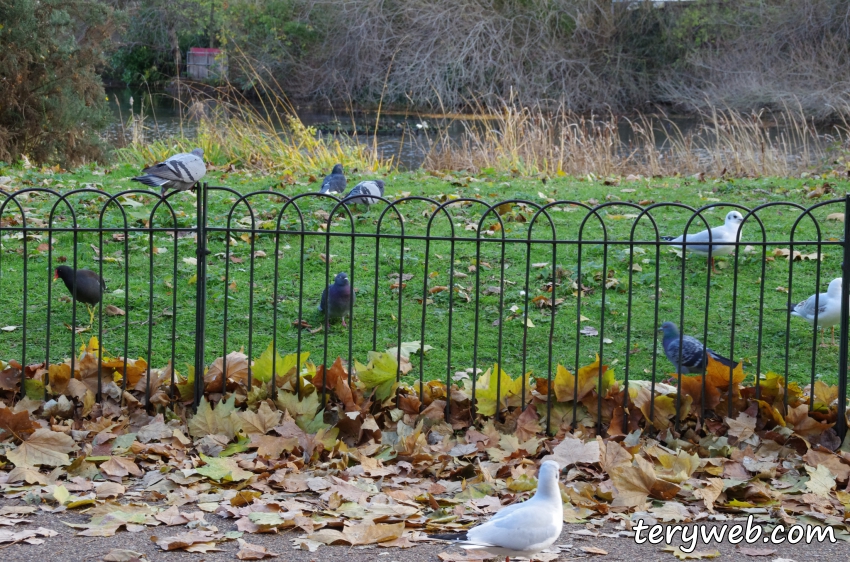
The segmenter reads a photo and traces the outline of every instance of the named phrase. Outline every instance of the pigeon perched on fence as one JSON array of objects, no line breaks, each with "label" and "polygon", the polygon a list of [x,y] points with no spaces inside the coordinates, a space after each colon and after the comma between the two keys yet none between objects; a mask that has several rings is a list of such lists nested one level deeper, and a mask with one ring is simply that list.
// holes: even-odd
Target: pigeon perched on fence
[{"label": "pigeon perched on fence", "polygon": [[347,182],[344,173],[343,168],[341,164],[336,164],[332,170],[331,174],[325,177],[321,186],[320,193],[343,193],[346,187]]},{"label": "pigeon perched on fence", "polygon": [[552,545],[560,536],[563,525],[563,505],[558,483],[560,468],[556,461],[548,460],[542,463],[539,470],[537,490],[531,499],[502,508],[487,521],[463,533],[428,535],[432,538],[447,540],[467,550],[482,551],[492,554],[506,557],[506,562],[512,557],[532,558],[536,554]]},{"label": "pigeon perched on fence", "polygon": [[346,328],[345,317],[349,315],[351,308],[355,301],[355,294],[352,289],[348,276],[344,271],[336,275],[333,283],[323,291],[318,310],[326,316],[327,321],[338,318],[342,319],[342,325]]},{"label": "pigeon perched on fence", "polygon": [[706,353],[724,365],[731,367],[735,367],[737,363],[718,354],[709,348],[705,347],[700,341],[693,337],[685,335],[682,339],[681,367],[679,363],[679,357],[680,335],[676,325],[671,322],[664,322],[658,332],[663,332],[663,346],[665,354],[670,362],[674,365],[677,373],[685,374],[696,373],[701,374],[705,372],[706,364]]},{"label": "pigeon perched on fence", "polygon": [[830,282],[826,293],[821,293],[811,296],[807,299],[795,305],[789,305],[787,310],[790,314],[804,319],[813,325],[815,321],[815,311],[817,308],[817,323],[822,332],[822,346],[826,346],[824,339],[824,330],[828,327],[832,327],[832,345],[835,345],[834,328],[840,321],[841,309],[842,278],[836,278]]},{"label": "pigeon perched on fence", "polygon": [[[676,237],[661,237],[661,240],[678,243],[679,248],[683,247],[686,251],[710,258],[712,270],[716,274],[714,260],[715,256],[729,255],[735,251],[735,243],[740,242],[741,230],[741,225],[744,219],[739,211],[730,211],[726,216],[724,225],[710,229],[710,236],[708,230]],[[711,243],[709,247],[709,237]]]},{"label": "pigeon perched on fence", "polygon": [[136,181],[152,187],[161,187],[161,195],[164,195],[167,189],[174,189],[180,191],[187,190],[194,187],[197,182],[206,175],[206,166],[203,159],[203,150],[199,147],[189,153],[180,153],[172,156],[160,163],[142,170],[145,175],[132,178],[132,181]]},{"label": "pigeon perched on fence", "polygon": [[96,272],[86,269],[81,269],[75,270],[68,266],[60,266],[55,269],[54,280],[61,279],[68,290],[77,301],[86,304],[88,310],[90,315],[90,325],[93,324],[94,312],[93,307],[98,304],[101,300],[103,292],[107,287],[104,281]]},{"label": "pigeon perched on fence", "polygon": [[345,197],[342,202],[354,205],[373,205],[379,201],[378,197],[383,197],[385,183],[381,180],[369,180],[358,183]]}]

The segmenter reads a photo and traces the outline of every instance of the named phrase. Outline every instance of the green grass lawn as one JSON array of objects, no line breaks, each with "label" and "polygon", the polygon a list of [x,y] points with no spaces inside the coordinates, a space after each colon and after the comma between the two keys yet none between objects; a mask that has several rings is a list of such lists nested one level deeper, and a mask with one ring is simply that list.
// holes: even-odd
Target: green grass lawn
[{"label": "green grass lawn", "polygon": [[[765,179],[695,181],[684,177],[614,182],[585,178],[524,179],[498,175],[435,177],[420,172],[394,173],[385,178],[390,198],[419,195],[436,199],[479,198],[483,203],[450,204],[451,220],[440,213],[430,224],[430,235],[439,239],[426,241],[433,204],[415,200],[396,207],[404,218],[403,228],[391,210],[380,223],[380,233],[394,238],[376,238],[383,206],[339,214],[325,234],[331,200],[299,199],[301,218],[292,206],[281,216],[282,198],[316,190],[319,182],[285,183],[281,178],[242,172],[208,174],[210,184],[227,186],[241,193],[266,190],[250,198],[256,235],[251,243],[251,211],[230,192],[210,190],[206,361],[240,348],[256,359],[275,337],[280,354],[309,351],[313,362],[322,362],[326,337],[328,359],[352,356],[365,363],[369,349],[384,350],[401,342],[421,340],[432,346],[422,367],[426,381],[475,366],[485,369],[497,360],[514,377],[524,369],[539,377],[548,374],[550,329],[553,365],[590,364],[599,352],[621,379],[627,366],[631,378],[665,377],[673,369],[662,354],[654,364],[656,327],[666,319],[679,323],[684,281],[685,332],[703,340],[706,322],[708,346],[729,356],[734,317],[734,358],[745,360],[745,373],[778,371],[805,384],[812,374],[812,329],[805,321],[792,317],[786,350],[786,313],[775,311],[788,303],[789,261],[772,253],[786,247],[799,211],[794,208],[844,196],[849,183],[830,180],[832,192],[816,200],[805,197],[809,187],[821,186],[825,180]],[[32,194],[19,200],[31,228],[24,252],[19,213],[11,202],[3,212],[0,263],[0,305],[6,313],[2,325],[16,329],[0,331],[0,359],[23,359],[22,298],[27,300],[26,362],[60,361],[72,353],[71,304],[62,282],[51,284],[53,266],[72,263],[76,242],[78,266],[102,271],[109,289],[103,303],[126,310],[126,316],[103,315],[103,347],[113,355],[124,355],[126,325],[127,356],[149,359],[153,367],[165,366],[172,356],[180,373],[193,361],[195,338],[195,238],[169,229],[188,229],[196,224],[196,196],[186,192],[169,197],[175,216],[161,205],[148,231],[148,220],[157,196],[141,194],[110,204],[103,214],[104,235],[84,229],[97,227],[106,198],[86,192],[55,206],[51,252],[47,227],[56,196]],[[706,309],[707,271],[705,259],[688,255],[684,263],[670,248],[637,243],[631,260],[629,240],[639,207],[669,201],[697,207],[724,202],[752,208],[767,203],[779,204],[760,210],[769,260],[762,259],[761,229],[752,218],[746,222],[742,241],[754,246],[717,261],[721,273],[711,276]],[[128,180],[136,171],[127,165],[104,170],[91,167],[65,173],[2,169],[14,188],[43,187],[65,192],[89,185],[110,193],[143,187]],[[350,333],[339,324],[314,334],[293,328],[301,304],[302,318],[315,328],[322,325],[316,308],[326,277],[325,255],[331,255],[329,275],[347,270],[358,293]],[[840,274],[842,247],[824,245],[819,284],[816,259],[793,262],[792,301],[802,300]],[[529,225],[537,206],[550,199],[606,205],[584,228],[581,248],[577,243],[585,209],[561,203],[535,223],[529,251]],[[683,208],[668,207],[652,212],[661,235],[680,235],[691,214]],[[826,217],[843,211],[843,201],[815,210],[822,241],[837,243],[843,234],[843,223]],[[816,348],[814,373],[830,384],[836,381],[838,348]],[[514,198],[530,204],[502,207],[501,226],[495,212],[484,218],[482,242],[475,242],[475,230],[488,204]],[[538,307],[531,299],[549,295],[545,287],[554,280],[558,304],[553,322],[551,309]],[[819,239],[813,219],[802,219],[794,234],[795,241]],[[635,227],[634,241],[655,240],[652,223],[644,217]],[[721,225],[729,207],[718,206],[703,213],[711,226]],[[392,287],[403,264],[406,287],[400,292]],[[76,336],[74,347],[98,332],[97,318],[92,330]],[[77,309],[77,326],[89,323],[84,305]],[[815,246],[794,246],[805,255],[816,251]],[[448,291],[452,269],[456,292]],[[705,228],[698,218],[690,232]],[[599,334],[580,335],[589,326]],[[123,237],[124,213],[130,230]],[[334,235],[355,231],[359,237]],[[585,287],[579,303],[577,285]],[[528,322],[523,318],[528,296]]]}]

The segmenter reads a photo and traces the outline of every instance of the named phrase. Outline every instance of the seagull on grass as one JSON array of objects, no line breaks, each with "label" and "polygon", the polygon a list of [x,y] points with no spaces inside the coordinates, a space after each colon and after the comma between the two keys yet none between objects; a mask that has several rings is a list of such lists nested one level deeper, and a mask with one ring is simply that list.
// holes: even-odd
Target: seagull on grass
[{"label": "seagull on grass", "polygon": [[[685,374],[695,373],[704,374],[706,367],[706,355],[710,355],[715,360],[729,367],[735,367],[737,363],[720,355],[711,349],[704,346],[698,339],[687,335],[681,336],[676,325],[672,322],[664,322],[658,331],[663,333],[663,348],[666,356],[676,369],[676,373]],[[680,365],[680,337],[681,339],[681,361]]]},{"label": "seagull on grass", "polygon": [[834,327],[840,322],[841,308],[842,278],[836,278],[830,282],[826,293],[821,293],[811,296],[807,299],[795,305],[789,305],[788,309],[780,309],[786,310],[793,316],[803,318],[813,325],[815,321],[815,311],[817,311],[817,323],[822,335],[822,347],[826,347],[824,332],[827,327],[832,327],[832,346],[836,345],[834,334]]},{"label": "seagull on grass", "polygon": [[142,170],[143,176],[134,177],[131,181],[136,181],[152,187],[161,187],[161,195],[165,194],[167,189],[174,189],[178,191],[183,191],[194,187],[206,174],[206,165],[203,159],[204,152],[201,148],[197,148],[188,153],[180,153],[172,156],[160,163]]},{"label": "seagull on grass", "polygon": [[493,555],[504,556],[506,562],[512,557],[530,558],[552,545],[560,536],[563,525],[563,506],[558,481],[560,467],[556,461],[548,460],[541,464],[538,476],[538,487],[533,497],[525,502],[511,505],[502,509],[486,522],[463,533],[429,535],[433,538],[447,540],[467,550],[484,551]]},{"label": "seagull on grass", "polygon": [[735,251],[735,246],[740,240],[743,217],[738,211],[730,211],[726,216],[724,225],[692,234],[683,235],[675,238],[671,237],[661,237],[662,240],[676,243],[675,246],[704,257],[709,257],[713,273],[717,273],[714,260],[715,256],[722,256],[731,254]]}]

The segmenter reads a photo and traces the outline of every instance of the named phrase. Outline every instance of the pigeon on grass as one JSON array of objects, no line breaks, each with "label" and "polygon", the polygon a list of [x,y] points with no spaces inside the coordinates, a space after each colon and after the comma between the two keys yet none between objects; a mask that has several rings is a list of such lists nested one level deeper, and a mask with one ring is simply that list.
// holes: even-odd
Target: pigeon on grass
[{"label": "pigeon on grass", "polygon": [[732,254],[735,249],[735,244],[740,241],[741,231],[741,225],[744,219],[739,211],[730,211],[726,216],[724,225],[692,234],[683,235],[678,237],[661,237],[661,240],[677,243],[673,245],[698,255],[710,258],[712,272],[717,273],[714,260],[715,256],[722,256]]},{"label": "pigeon on grass", "polygon": [[[698,339],[688,335],[681,336],[676,325],[672,322],[664,322],[658,331],[663,333],[663,348],[666,356],[680,374],[689,374],[693,373],[704,374],[706,367],[706,354],[710,355],[713,359],[728,367],[735,367],[737,363],[718,354],[709,348],[705,347]],[[681,364],[679,364],[680,356],[680,337],[682,346],[681,357]]]},{"label": "pigeon on grass", "polygon": [[364,205],[371,206],[379,201],[378,197],[383,197],[385,183],[381,180],[368,180],[358,183],[345,197],[342,202],[354,205]]},{"label": "pigeon on grass", "polygon": [[206,166],[203,159],[203,152],[202,148],[197,148],[188,153],[180,153],[172,156],[160,163],[142,170],[145,175],[132,178],[132,181],[136,181],[152,187],[161,187],[161,195],[165,194],[167,189],[174,189],[178,191],[183,191],[194,187],[198,181],[206,175]]},{"label": "pigeon on grass", "polygon": [[442,534],[430,535],[430,537],[449,541],[467,550],[484,551],[493,555],[504,556],[506,562],[512,557],[530,558],[552,545],[560,536],[563,525],[563,506],[558,482],[560,469],[557,461],[547,460],[541,464],[538,476],[538,487],[533,497],[525,502],[514,504],[503,508],[487,521],[463,533]]},{"label": "pigeon on grass", "polygon": [[320,193],[340,193],[344,192],[347,182],[344,173],[343,168],[341,164],[336,164],[333,168],[331,174],[325,177],[321,186]]},{"label": "pigeon on grass", "polygon": [[356,298],[346,273],[341,271],[335,277],[334,282],[324,289],[318,308],[319,312],[323,314],[326,318],[326,324],[332,319],[341,319],[343,327],[347,327],[344,317],[348,316]]},{"label": "pigeon on grass", "polygon": [[807,299],[795,305],[789,305],[788,309],[780,309],[786,310],[793,316],[803,318],[813,325],[815,321],[815,312],[817,309],[817,323],[822,335],[822,347],[827,347],[824,338],[825,328],[832,327],[832,346],[836,345],[834,334],[834,327],[840,322],[841,308],[842,278],[836,278],[830,282],[826,293],[821,293],[811,296]]}]

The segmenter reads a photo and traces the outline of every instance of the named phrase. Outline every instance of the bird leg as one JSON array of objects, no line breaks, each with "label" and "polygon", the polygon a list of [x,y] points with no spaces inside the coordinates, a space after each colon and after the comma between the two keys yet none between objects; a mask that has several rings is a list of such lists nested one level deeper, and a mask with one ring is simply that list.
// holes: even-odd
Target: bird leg
[{"label": "bird leg", "polygon": [[90,315],[90,322],[89,327],[93,326],[94,314],[94,308],[90,305],[86,304],[86,306]]},{"label": "bird leg", "polygon": [[832,345],[833,347],[837,345],[835,339],[834,332],[835,330],[833,325],[832,327]]},{"label": "bird leg", "polygon": [[820,329],[822,340],[821,347],[825,348],[829,346],[825,343],[825,329],[823,328]]},{"label": "bird leg", "polygon": [[345,316],[341,317],[342,324],[344,328],[348,328],[347,327],[346,323],[344,317]]},{"label": "bird leg", "polygon": [[715,259],[713,255],[710,259],[712,272],[714,274],[718,274],[718,273],[715,267]]}]

